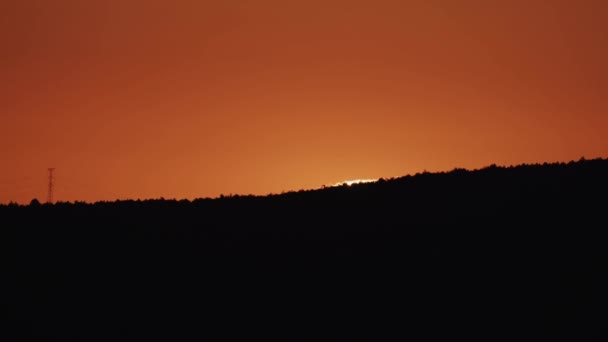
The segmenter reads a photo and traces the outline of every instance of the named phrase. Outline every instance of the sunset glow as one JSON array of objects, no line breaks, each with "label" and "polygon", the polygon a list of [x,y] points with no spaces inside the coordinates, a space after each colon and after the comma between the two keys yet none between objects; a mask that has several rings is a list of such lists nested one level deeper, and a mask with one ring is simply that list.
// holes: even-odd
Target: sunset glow
[{"label": "sunset glow", "polygon": [[352,184],[369,183],[375,182],[378,180],[376,179],[357,179],[355,180],[349,180],[341,182],[335,183],[334,186],[348,185],[349,186],[354,185]]},{"label": "sunset glow", "polygon": [[351,1],[341,0],[179,1],[149,0],[27,1],[9,0],[0,4],[0,78],[0,203],[46,198],[48,167],[55,167],[55,201],[91,201],[136,198],[183,198],[216,197],[222,194],[264,194],[313,188],[342,179],[395,177],[416,172],[540,162],[565,161],[608,156],[608,102],[608,1],[474,0]]}]

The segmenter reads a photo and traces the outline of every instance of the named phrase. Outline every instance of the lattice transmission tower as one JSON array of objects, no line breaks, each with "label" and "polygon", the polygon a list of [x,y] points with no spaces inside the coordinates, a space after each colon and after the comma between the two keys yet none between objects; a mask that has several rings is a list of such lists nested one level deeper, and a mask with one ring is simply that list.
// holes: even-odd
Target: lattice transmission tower
[{"label": "lattice transmission tower", "polygon": [[52,204],[53,202],[54,179],[54,172],[55,168],[48,168],[48,192],[47,203]]}]

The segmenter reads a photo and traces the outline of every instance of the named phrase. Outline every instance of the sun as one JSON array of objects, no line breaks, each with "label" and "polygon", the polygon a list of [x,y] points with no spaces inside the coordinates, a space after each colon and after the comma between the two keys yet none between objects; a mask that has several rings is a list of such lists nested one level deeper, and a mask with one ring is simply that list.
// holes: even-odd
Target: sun
[{"label": "sun", "polygon": [[338,186],[347,185],[349,186],[354,184],[369,183],[375,182],[378,180],[376,179],[356,179],[352,180],[348,180],[336,183],[332,186]]}]

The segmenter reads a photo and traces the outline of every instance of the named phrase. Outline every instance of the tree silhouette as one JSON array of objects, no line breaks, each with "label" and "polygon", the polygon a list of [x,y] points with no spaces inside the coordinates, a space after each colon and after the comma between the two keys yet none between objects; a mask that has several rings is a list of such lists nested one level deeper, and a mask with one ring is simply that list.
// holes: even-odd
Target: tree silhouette
[{"label": "tree silhouette", "polygon": [[218,199],[172,200],[133,200],[93,203],[76,202],[45,206],[35,199],[27,206],[0,206],[1,233],[10,266],[7,273],[9,323],[18,339],[37,336],[87,340],[93,337],[124,335],[137,338],[165,333],[174,339],[176,332],[203,337],[269,336],[299,337],[303,335],[347,337],[409,337],[418,333],[440,338],[462,333],[488,336],[529,335],[593,340],[606,332],[608,250],[604,247],[608,234],[600,222],[605,222],[605,202],[600,197],[608,192],[608,159],[583,160],[577,162],[499,167],[494,165],[478,170],[455,169],[444,173],[426,173],[365,183],[265,196],[222,196]]}]

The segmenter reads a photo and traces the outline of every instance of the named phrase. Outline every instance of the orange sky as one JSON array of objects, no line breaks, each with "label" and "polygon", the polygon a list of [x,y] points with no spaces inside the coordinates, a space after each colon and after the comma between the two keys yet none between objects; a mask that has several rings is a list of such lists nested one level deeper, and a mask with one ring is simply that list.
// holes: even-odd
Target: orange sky
[{"label": "orange sky", "polygon": [[399,0],[340,1],[324,0],[188,1],[132,0],[9,0],[0,2],[0,202],[46,200],[47,167],[56,167],[56,201],[215,197],[222,193],[263,194],[317,187],[348,179],[391,177],[419,172],[449,170],[455,167],[478,168],[494,163],[504,165],[608,156],[608,1],[600,0]]}]

